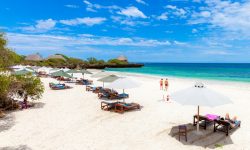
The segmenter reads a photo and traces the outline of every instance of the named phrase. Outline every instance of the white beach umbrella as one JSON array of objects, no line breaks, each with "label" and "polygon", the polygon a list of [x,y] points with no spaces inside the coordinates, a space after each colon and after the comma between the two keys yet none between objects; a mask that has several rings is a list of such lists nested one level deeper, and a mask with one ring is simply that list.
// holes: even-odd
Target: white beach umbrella
[{"label": "white beach umbrella", "polygon": [[14,66],[9,67],[13,69],[19,69],[24,67],[20,65],[16,65]]},{"label": "white beach umbrella", "polygon": [[[171,95],[171,98],[175,101],[183,105],[193,105],[198,106],[198,121],[199,119],[199,106],[206,106],[213,107],[226,104],[231,103],[230,99],[227,97],[221,94],[206,87],[201,83],[196,83],[194,86],[180,91],[176,92]],[[199,124],[197,124],[197,131],[199,131]]]},{"label": "white beach umbrella", "polygon": [[128,89],[135,88],[141,85],[140,84],[140,83],[131,78],[125,77],[121,77],[123,78],[120,78],[111,83],[107,86],[108,88],[119,89]]},{"label": "white beach umbrella", "polygon": [[103,71],[101,71],[97,73],[91,76],[91,77],[96,78],[100,78],[105,77],[113,74]]},{"label": "white beach umbrella", "polygon": [[122,78],[120,78],[111,83],[107,86],[108,88],[117,89],[122,89],[123,91],[124,94],[124,90],[127,89],[135,88],[140,86],[141,84],[133,79],[132,78],[124,77]]},{"label": "white beach umbrella", "polygon": [[111,83],[120,78],[121,77],[119,77],[115,75],[110,75],[105,77],[104,77],[97,80],[98,81],[103,82],[103,86],[104,88],[104,83],[107,82],[107,83]]},{"label": "white beach umbrella", "polygon": [[46,74],[49,74],[49,71],[50,69],[46,67],[42,67],[38,69],[37,68],[37,72],[46,72]]},{"label": "white beach umbrella", "polygon": [[69,71],[71,69],[67,68],[63,68],[65,69],[60,69],[63,70],[65,72]]},{"label": "white beach umbrella", "polygon": [[59,71],[61,69],[55,68],[53,68],[49,70],[49,74]]},{"label": "white beach umbrella", "polygon": [[13,67],[14,71],[19,71],[25,69],[25,66],[19,65]]}]

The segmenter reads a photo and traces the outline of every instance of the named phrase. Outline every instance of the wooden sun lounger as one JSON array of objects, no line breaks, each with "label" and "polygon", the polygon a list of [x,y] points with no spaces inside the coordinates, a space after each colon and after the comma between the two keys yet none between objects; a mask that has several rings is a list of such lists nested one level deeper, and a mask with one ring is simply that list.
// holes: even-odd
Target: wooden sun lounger
[{"label": "wooden sun lounger", "polygon": [[193,118],[193,125],[195,126],[199,123],[199,126],[203,127],[206,131],[207,126],[212,125],[213,121],[213,120],[206,119],[208,118],[205,116],[199,115],[199,121],[198,120],[198,116],[196,115],[194,115]]},{"label": "wooden sun lounger", "polygon": [[235,126],[233,128],[232,126],[229,122],[228,120],[215,120],[214,123],[214,132],[219,131],[226,133],[226,136],[228,136],[230,131],[237,128],[241,126],[241,121],[236,121],[236,123],[231,123]]},{"label": "wooden sun lounger", "polygon": [[43,77],[47,78],[48,76],[49,75],[45,73],[47,72],[38,72],[37,76],[39,77]]},{"label": "wooden sun lounger", "polygon": [[98,98],[100,99],[104,98],[109,99],[110,94],[105,92],[101,93],[98,93]]},{"label": "wooden sun lounger", "polygon": [[57,76],[57,80],[60,81],[70,81],[71,79],[70,78],[58,77]]},{"label": "wooden sun lounger", "polygon": [[76,84],[79,85],[88,85],[86,86],[91,85],[93,84],[93,81],[91,80],[77,80]]},{"label": "wooden sun lounger", "polygon": [[86,91],[92,91],[93,89],[93,87],[92,86],[88,86],[87,84],[86,89]]},{"label": "wooden sun lounger", "polygon": [[110,94],[109,99],[113,100],[116,99],[122,99],[130,97],[129,96],[129,95],[124,93],[122,94],[118,94],[116,91],[115,93],[111,92],[112,93],[108,93]]},{"label": "wooden sun lounger", "polygon": [[49,87],[53,90],[61,90],[68,89],[72,88],[72,87],[64,85],[65,86],[59,87],[55,85],[53,85]]},{"label": "wooden sun lounger", "polygon": [[49,87],[51,87],[55,85],[55,83],[49,83]]},{"label": "wooden sun lounger", "polygon": [[111,110],[115,108],[115,105],[119,102],[111,102],[113,103],[102,101],[101,104],[101,109],[107,111]]},{"label": "wooden sun lounger", "polygon": [[109,99],[113,99],[109,97],[111,97],[111,96],[117,93],[118,92],[112,91],[112,90],[108,88],[104,88],[103,90],[103,88],[99,91],[98,96],[100,99],[104,98]]},{"label": "wooden sun lounger", "polygon": [[139,109],[140,111],[141,107],[139,104],[135,103],[127,103],[117,102],[119,103],[115,104],[115,110],[114,108],[115,112],[121,113],[125,113],[123,112],[128,111],[138,109]]},{"label": "wooden sun lounger", "polygon": [[83,81],[82,79],[83,84],[86,85],[92,85],[93,84],[93,80],[84,79]]},{"label": "wooden sun lounger", "polygon": [[97,87],[91,91],[94,91],[92,92],[97,94],[100,93],[102,91],[102,87]]}]

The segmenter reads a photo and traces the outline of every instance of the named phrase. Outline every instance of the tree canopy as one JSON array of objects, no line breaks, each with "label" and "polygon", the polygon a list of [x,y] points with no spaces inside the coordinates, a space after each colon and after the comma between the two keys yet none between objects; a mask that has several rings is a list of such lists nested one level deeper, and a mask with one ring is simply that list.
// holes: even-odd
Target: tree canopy
[{"label": "tree canopy", "polygon": [[41,98],[42,94],[44,91],[44,87],[40,79],[40,78],[32,76],[31,74],[25,75],[11,75],[7,72],[3,72],[10,68],[10,66],[24,61],[23,57],[17,54],[13,51],[11,49],[7,48],[7,41],[4,36],[4,34],[0,34],[0,72],[0,108],[3,108],[7,110],[10,108],[18,108],[18,103],[14,102],[13,104],[13,99],[16,95],[24,99],[24,103],[27,103],[28,96],[29,97],[33,100],[35,100]]},{"label": "tree canopy", "polygon": [[5,38],[3,33],[0,33],[0,57],[1,55],[0,60],[0,68],[2,69],[6,69],[10,66],[21,62],[23,58],[11,50],[12,49],[7,48],[7,40]]}]

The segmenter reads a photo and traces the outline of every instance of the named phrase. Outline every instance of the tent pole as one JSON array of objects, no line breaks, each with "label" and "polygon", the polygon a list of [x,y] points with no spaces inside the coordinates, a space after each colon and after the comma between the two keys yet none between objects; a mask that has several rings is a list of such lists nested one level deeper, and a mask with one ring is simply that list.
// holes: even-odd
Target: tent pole
[{"label": "tent pole", "polygon": [[199,112],[200,114],[199,109],[199,104],[198,106],[198,110],[197,123],[197,130],[199,133]]}]

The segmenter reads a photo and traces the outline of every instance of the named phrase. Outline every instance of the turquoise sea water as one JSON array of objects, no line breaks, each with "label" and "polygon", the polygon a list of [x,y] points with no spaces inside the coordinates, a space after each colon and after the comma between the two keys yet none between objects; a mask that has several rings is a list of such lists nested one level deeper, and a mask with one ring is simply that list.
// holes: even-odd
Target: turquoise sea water
[{"label": "turquoise sea water", "polygon": [[108,68],[105,70],[123,72],[136,73],[152,75],[157,75],[162,76],[191,78],[210,79],[214,80],[233,81],[246,82],[250,82],[250,63],[246,63],[242,64],[238,63],[145,63],[145,66],[141,68]]}]

